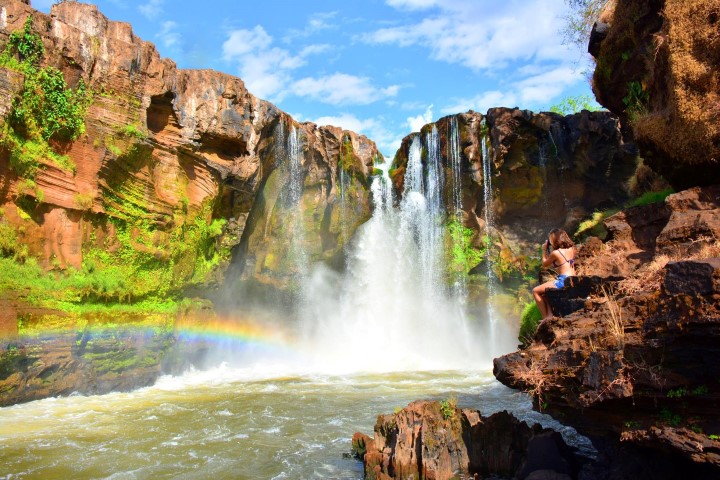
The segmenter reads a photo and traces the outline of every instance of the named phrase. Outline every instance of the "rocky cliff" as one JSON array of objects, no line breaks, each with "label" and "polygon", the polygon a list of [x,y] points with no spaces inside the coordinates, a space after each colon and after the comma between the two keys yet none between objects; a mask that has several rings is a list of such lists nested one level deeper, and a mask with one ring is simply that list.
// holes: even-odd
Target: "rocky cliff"
[{"label": "rocky cliff", "polygon": [[700,185],[711,185],[720,181],[720,79],[720,40],[717,33],[720,20],[720,3],[716,0],[641,0],[609,1],[593,31],[589,51],[597,59],[593,79],[593,89],[599,102],[622,118],[624,123],[632,129],[646,161],[679,189]]},{"label": "rocky cliff", "polygon": [[545,430],[537,423],[531,427],[504,411],[485,417],[476,410],[458,408],[451,402],[415,401],[394,414],[380,415],[375,426],[373,439],[359,432],[353,436],[353,450],[356,456],[363,460],[366,480],[408,479],[412,478],[442,480],[457,478],[491,478],[548,479],[565,480],[576,477],[585,459],[576,455],[557,432]]},{"label": "rocky cliff", "polygon": [[675,478],[683,473],[695,479],[716,475],[720,466],[720,447],[717,417],[720,386],[716,359],[720,352],[720,282],[720,245],[717,240],[720,236],[720,189],[716,186],[688,190],[669,196],[665,201],[622,211],[604,221],[612,237],[604,244],[596,239],[587,242],[578,267],[581,275],[614,276],[603,289],[588,297],[579,311],[541,323],[530,346],[526,349],[496,359],[494,373],[503,384],[532,393],[536,407],[590,435],[602,451],[630,449],[656,463],[658,452],[673,460],[665,471],[653,474],[653,478]]},{"label": "rocky cliff", "polygon": [[[530,258],[537,257],[537,246],[551,228],[562,227],[573,232],[582,219],[596,211],[625,202],[629,197],[627,185],[638,168],[636,146],[622,137],[617,118],[606,112],[582,112],[564,117],[553,113],[535,113],[525,110],[493,107],[484,115],[472,111],[442,118],[432,124],[425,125],[420,132],[405,137],[395,157],[391,174],[399,198],[402,194],[410,147],[413,141],[420,141],[425,169],[430,161],[428,152],[437,151],[443,168],[445,205],[450,215],[459,207],[463,225],[475,231],[475,246],[482,246],[485,233],[490,231],[495,266],[499,277],[503,278],[503,271],[526,266]],[[454,169],[452,162],[456,155],[459,165]],[[490,229],[486,229],[486,218],[491,219]],[[454,197],[460,198],[459,205],[454,204]]]},{"label": "rocky cliff", "polygon": [[[5,232],[27,248],[17,256],[38,258],[44,269],[115,270],[123,283],[136,285],[129,291],[118,290],[113,301],[179,292],[188,284],[205,284],[227,263],[234,247],[240,245],[238,263],[247,266],[238,273],[262,283],[286,285],[293,274],[292,268],[278,260],[286,256],[289,233],[283,224],[284,211],[300,201],[304,212],[304,241],[312,261],[334,257],[355,227],[369,216],[368,180],[377,151],[375,144],[363,136],[337,128],[298,123],[271,104],[252,95],[239,78],[208,70],[181,70],[170,60],[161,58],[153,45],[135,36],[129,24],[107,20],[94,5],[71,2],[57,2],[46,16],[19,0],[4,0],[0,6],[0,47],[5,51],[0,69],[1,111],[5,119],[0,160],[2,223]],[[26,94],[40,82],[39,97],[48,99],[42,78],[51,75],[57,68],[67,85],[65,92],[84,92],[87,100],[82,133],[70,138],[48,133],[39,119],[26,112]],[[292,132],[297,144],[295,178],[290,179],[291,164],[287,146]],[[340,212],[340,177],[344,178],[349,207]],[[40,52],[36,59],[25,54],[28,44]],[[294,181],[300,193],[293,198],[287,192]],[[19,160],[31,158],[33,168],[21,168]],[[38,114],[47,114],[48,101],[43,103]]]}]

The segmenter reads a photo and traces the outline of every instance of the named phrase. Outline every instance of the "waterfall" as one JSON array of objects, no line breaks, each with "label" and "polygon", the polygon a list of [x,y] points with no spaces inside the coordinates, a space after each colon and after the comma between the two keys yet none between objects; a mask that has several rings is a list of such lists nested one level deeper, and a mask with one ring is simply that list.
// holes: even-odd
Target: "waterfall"
[{"label": "waterfall", "polygon": [[462,222],[462,176],[460,149],[459,129],[456,116],[451,116],[448,125],[448,159],[451,167],[452,175],[452,202],[453,214],[458,220]]},{"label": "waterfall", "polygon": [[292,125],[286,141],[285,150],[288,172],[288,180],[286,192],[287,196],[287,213],[291,218],[289,225],[289,248],[288,253],[297,275],[301,277],[307,273],[309,268],[309,262],[306,249],[303,201],[304,175],[302,168],[303,152],[296,127]]},{"label": "waterfall", "polygon": [[443,174],[439,149],[430,146],[438,140],[436,130],[425,137],[429,149],[424,163],[420,136],[414,137],[410,146],[402,201],[395,207],[387,164],[377,165],[384,173],[373,178],[371,188],[374,213],[370,220],[360,227],[348,252],[346,272],[337,273],[319,264],[305,283],[305,304],[301,313],[302,337],[300,344],[307,355],[322,368],[340,372],[363,371],[464,369],[485,366],[490,359],[488,339],[482,337],[468,321],[456,298],[446,293],[443,272],[442,182]]},{"label": "waterfall", "polygon": [[492,182],[492,161],[488,135],[484,134],[481,141],[483,180],[483,188],[485,235],[484,241],[486,248],[486,265],[488,300],[487,303],[487,313],[490,331],[490,336],[494,345],[495,335],[496,313],[492,304],[492,299],[495,295],[497,290],[497,279],[493,269],[493,264],[491,252],[492,239],[492,235],[494,228],[493,195]]},{"label": "waterfall", "polygon": [[346,199],[346,189],[349,179],[347,172],[348,165],[345,164],[348,160],[345,156],[343,150],[345,147],[344,143],[341,145],[340,162],[338,162],[339,176],[338,174],[339,182],[339,195],[340,201],[339,208],[340,224],[341,230],[340,234],[344,252],[347,252],[348,242],[348,237],[346,217],[346,210],[347,206]]},{"label": "waterfall", "polygon": [[[452,180],[450,185],[451,191],[450,199],[451,201],[451,215],[456,225],[451,239],[455,246],[464,249],[464,239],[463,232],[464,222],[462,206],[462,175],[459,132],[458,124],[456,115],[449,118],[448,127],[448,133],[447,152],[448,162],[451,168]],[[467,262],[463,260],[462,271],[457,272],[453,281],[453,291],[455,296],[460,302],[464,304],[467,298],[468,292],[466,276],[468,267]]]}]

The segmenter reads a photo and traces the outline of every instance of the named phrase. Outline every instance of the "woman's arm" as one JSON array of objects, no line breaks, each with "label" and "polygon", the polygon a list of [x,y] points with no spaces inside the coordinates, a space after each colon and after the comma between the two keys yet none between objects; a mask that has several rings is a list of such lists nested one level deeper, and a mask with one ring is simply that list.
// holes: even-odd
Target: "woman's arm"
[{"label": "woman's arm", "polygon": [[560,258],[557,250],[552,251],[549,255],[546,255],[545,250],[544,248],[543,250],[543,255],[542,268],[546,268],[552,265],[552,264],[560,261]]}]

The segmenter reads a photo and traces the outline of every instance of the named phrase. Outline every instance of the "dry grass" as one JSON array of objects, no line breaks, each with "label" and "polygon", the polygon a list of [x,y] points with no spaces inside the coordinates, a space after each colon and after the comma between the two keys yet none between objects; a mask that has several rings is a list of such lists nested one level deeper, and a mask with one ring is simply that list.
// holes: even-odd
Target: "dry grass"
[{"label": "dry grass", "polygon": [[664,268],[672,259],[666,255],[660,255],[655,257],[652,261],[640,267],[624,280],[618,284],[618,289],[621,294],[630,295],[643,291],[655,291],[659,290],[664,279]]},{"label": "dry grass", "polygon": [[717,67],[720,62],[720,0],[667,0],[664,11],[665,23],[661,36],[669,41],[656,42],[656,57],[667,59],[668,71],[662,72],[652,80],[661,85],[660,89],[668,91],[669,95],[663,105],[653,105],[649,114],[637,119],[633,126],[639,139],[647,139],[659,145],[677,161],[689,163],[707,162],[711,159],[720,159],[720,123],[712,106],[720,102],[720,71]]},{"label": "dry grass", "polygon": [[[642,265],[618,284],[618,293],[625,295],[631,295],[641,292],[659,291],[664,280],[665,266],[671,262],[683,260],[696,260],[716,257],[720,257],[720,241],[712,237],[703,236],[693,240],[680,251],[669,254],[658,254],[649,262]],[[624,257],[621,248],[612,246],[610,241],[606,250],[610,257],[609,262],[622,262]]]},{"label": "dry grass", "polygon": [[529,370],[517,376],[519,380],[526,385],[525,391],[535,399],[536,399],[541,411],[542,411],[543,401],[543,394],[545,382],[545,376],[544,376],[541,364],[538,360],[533,357],[530,362]]},{"label": "dry grass", "polygon": [[602,288],[602,294],[604,298],[605,311],[604,316],[607,322],[609,334],[610,338],[614,340],[618,350],[623,349],[625,342],[625,335],[622,314],[622,310],[618,303],[614,294],[604,285]]}]

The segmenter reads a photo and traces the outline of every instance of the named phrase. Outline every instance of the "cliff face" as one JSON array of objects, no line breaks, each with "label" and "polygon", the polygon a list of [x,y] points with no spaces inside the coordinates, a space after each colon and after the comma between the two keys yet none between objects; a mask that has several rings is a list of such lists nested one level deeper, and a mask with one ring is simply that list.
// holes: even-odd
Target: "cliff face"
[{"label": "cliff face", "polygon": [[622,118],[624,123],[631,126],[646,161],[658,172],[665,176],[677,190],[698,185],[710,185],[720,181],[720,72],[717,67],[720,62],[720,41],[717,34],[720,15],[720,3],[716,0],[633,0],[609,2],[593,32],[589,50],[597,61],[593,79],[593,89],[599,102]]},{"label": "cliff face", "polygon": [[[625,186],[636,170],[637,153],[634,144],[623,140],[617,119],[607,112],[583,112],[564,117],[553,113],[533,113],[526,110],[493,107],[484,115],[472,112],[445,117],[404,139],[394,161],[393,180],[397,193],[402,194],[405,173],[411,143],[417,138],[421,141],[424,166],[428,163],[428,151],[439,151],[444,173],[445,206],[452,215],[454,208],[453,196],[458,189],[463,224],[478,232],[478,241],[485,234],[487,201],[490,205],[493,220],[491,236],[497,241],[498,255],[504,257],[525,255],[536,256],[537,245],[550,229],[561,226],[572,232],[581,220],[595,211],[627,201],[628,195]],[[456,182],[452,162],[454,145],[458,146],[460,179]]]},{"label": "cliff face", "polygon": [[[4,210],[2,221],[14,229],[19,242],[29,245],[27,255],[37,257],[46,268],[85,268],[90,262],[103,269],[101,251],[124,252],[140,265],[160,261],[155,276],[165,276],[166,291],[176,291],[189,283],[202,283],[212,279],[212,272],[229,260],[231,248],[244,243],[244,255],[253,258],[255,267],[244,274],[283,284],[294,272],[266,260],[269,253],[280,257],[288,237],[278,229],[267,227],[282,215],[268,199],[288,189],[289,156],[286,147],[291,130],[296,130],[299,151],[297,173],[303,208],[312,212],[312,226],[307,228],[305,238],[314,259],[330,258],[343,246],[342,227],[350,230],[370,214],[366,185],[377,151],[374,143],[363,136],[337,128],[298,123],[273,105],[250,94],[239,78],[208,70],[181,70],[170,60],[161,58],[153,45],[136,37],[128,24],[110,21],[93,6],[69,1],[53,5],[49,16],[33,10],[23,1],[9,0],[0,5],[0,45],[7,46],[12,32],[20,32],[30,16],[32,32],[39,34],[45,51],[40,66],[58,68],[72,90],[84,82],[92,93],[83,134],[74,141],[49,140],[53,153],[66,156],[63,163],[42,156],[33,179],[12,166],[15,152],[7,141],[0,151],[1,200]],[[0,113],[7,117],[24,88],[24,73],[7,65],[0,69]],[[342,154],[356,207],[339,216],[338,187]],[[169,277],[159,271],[171,266]],[[145,292],[159,287],[151,284]]]},{"label": "cliff face", "polygon": [[564,317],[557,317],[541,323],[531,345],[525,350],[506,355],[495,360],[495,375],[503,384],[531,392],[538,407],[596,439],[604,449],[618,440],[621,449],[625,447],[662,453],[675,461],[675,466],[655,478],[674,478],[685,473],[691,478],[709,478],[716,475],[720,464],[719,426],[717,420],[720,371],[716,359],[720,352],[720,243],[720,187],[693,188],[670,196],[665,201],[620,212],[604,221],[612,237],[605,245],[597,240],[587,243],[578,261],[581,275],[615,276],[605,289],[584,299],[583,309]]}]

